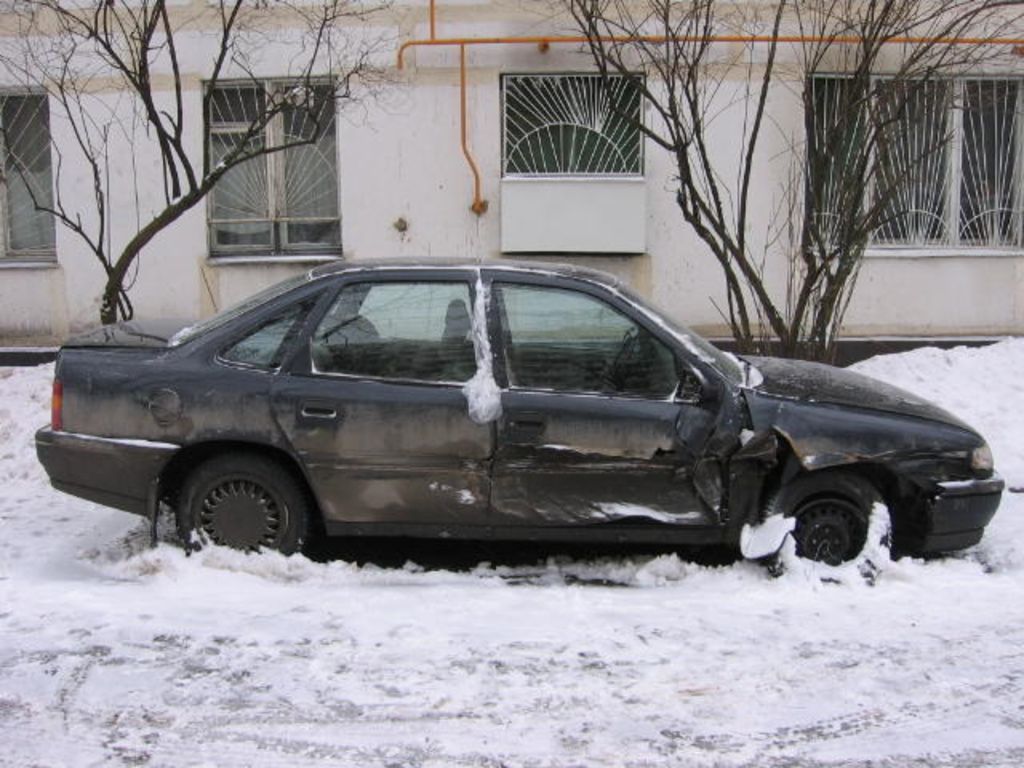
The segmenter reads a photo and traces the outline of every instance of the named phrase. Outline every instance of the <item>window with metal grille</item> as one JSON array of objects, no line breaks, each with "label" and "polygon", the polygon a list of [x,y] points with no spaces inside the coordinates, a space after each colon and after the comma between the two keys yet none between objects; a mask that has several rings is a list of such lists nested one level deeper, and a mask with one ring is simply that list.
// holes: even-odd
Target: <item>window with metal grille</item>
[{"label": "window with metal grille", "polygon": [[4,249],[0,258],[13,261],[52,260],[55,256],[55,224],[53,215],[44,210],[53,206],[53,189],[48,101],[44,94],[0,94],[0,149],[3,159],[3,173],[0,179],[0,202]]},{"label": "window with metal grille", "polygon": [[505,176],[636,176],[642,174],[642,143],[639,125],[641,114],[641,92],[634,80],[623,76],[603,78],[599,73],[585,74],[519,74],[503,76],[504,172]]},{"label": "window with metal grille", "polygon": [[[813,122],[817,140],[825,141],[820,134],[839,128],[854,143],[867,132],[867,119],[878,123],[868,195],[875,194],[881,210],[880,223],[871,237],[874,246],[1020,248],[1022,243],[1022,143],[1024,139],[1020,80],[1001,78],[970,78],[919,83],[902,83],[879,78],[872,83],[870,118],[855,110],[846,115],[836,113],[857,100],[843,97],[849,81],[841,77],[824,77],[813,81],[816,111]],[[840,183],[829,183],[827,177],[811,183],[820,194],[815,216],[833,216],[852,200],[844,200]],[[832,154],[832,166],[811,173],[825,173],[840,180],[843,163],[858,155],[856,145]]]},{"label": "window with metal grille", "polygon": [[[254,252],[323,251],[336,252],[340,249],[340,226],[336,140],[335,103],[331,84],[318,84],[293,108],[287,108],[274,116],[261,136],[249,140],[257,146],[280,146],[300,141],[309,142],[254,158],[228,171],[219,181],[208,199],[210,252],[219,255]],[[244,140],[250,126],[264,114],[269,98],[278,98],[292,86],[271,81],[263,84],[221,84],[213,92],[207,124],[211,162],[215,165]]]}]

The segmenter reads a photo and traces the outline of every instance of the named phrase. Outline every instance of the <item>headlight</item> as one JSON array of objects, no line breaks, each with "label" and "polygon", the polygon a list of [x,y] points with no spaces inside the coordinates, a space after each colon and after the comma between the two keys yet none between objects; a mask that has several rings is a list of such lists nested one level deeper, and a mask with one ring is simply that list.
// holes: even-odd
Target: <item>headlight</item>
[{"label": "headlight", "polygon": [[990,448],[986,443],[972,450],[971,457],[971,469],[977,473],[988,473],[992,472],[994,465],[992,452]]}]

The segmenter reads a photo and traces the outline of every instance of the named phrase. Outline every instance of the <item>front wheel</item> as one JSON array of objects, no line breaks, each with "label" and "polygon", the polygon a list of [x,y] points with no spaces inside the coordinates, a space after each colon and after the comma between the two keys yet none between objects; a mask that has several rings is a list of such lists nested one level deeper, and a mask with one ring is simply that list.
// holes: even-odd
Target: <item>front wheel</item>
[{"label": "front wheel", "polygon": [[862,551],[866,541],[867,526],[862,512],[854,503],[842,498],[826,498],[811,501],[797,512],[794,533],[797,555],[806,559],[822,562],[834,566],[853,559]]},{"label": "front wheel", "polygon": [[246,454],[231,454],[212,458],[198,466],[186,479],[177,513],[178,526],[187,547],[194,543],[193,532],[199,539],[245,551],[272,549],[289,555],[300,550],[305,540],[309,525],[310,505],[304,490],[292,475],[277,463],[261,456]]},{"label": "front wheel", "polygon": [[880,497],[876,489],[864,479],[850,472],[830,471],[801,476],[780,489],[769,505],[768,514],[782,514],[796,519],[793,534],[796,545],[796,554],[800,557],[834,566],[853,560],[863,551],[867,540],[868,524],[872,506]]}]

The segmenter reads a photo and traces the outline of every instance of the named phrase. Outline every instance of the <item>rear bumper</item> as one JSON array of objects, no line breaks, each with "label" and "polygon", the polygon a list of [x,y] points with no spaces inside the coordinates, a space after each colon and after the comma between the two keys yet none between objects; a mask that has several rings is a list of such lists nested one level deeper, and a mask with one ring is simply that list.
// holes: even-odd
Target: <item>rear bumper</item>
[{"label": "rear bumper", "polygon": [[54,431],[47,426],[36,433],[36,455],[47,473],[54,489],[101,504],[141,515],[146,515],[161,471],[180,446],[174,444],[135,440],[126,440]]},{"label": "rear bumper", "polygon": [[981,540],[985,527],[990,521],[999,505],[1005,484],[998,475],[987,479],[939,483],[939,494],[930,503],[925,515],[925,528],[914,549],[923,554],[935,553],[961,549],[974,545]]}]

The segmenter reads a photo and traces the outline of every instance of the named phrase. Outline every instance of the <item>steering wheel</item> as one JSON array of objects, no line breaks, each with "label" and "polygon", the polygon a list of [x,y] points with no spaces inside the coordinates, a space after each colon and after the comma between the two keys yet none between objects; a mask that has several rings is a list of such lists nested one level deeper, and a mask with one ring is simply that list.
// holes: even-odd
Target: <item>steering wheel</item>
[{"label": "steering wheel", "polygon": [[602,375],[602,381],[610,386],[613,390],[618,391],[622,389],[622,373],[627,363],[635,356],[640,344],[640,328],[633,326],[625,332],[619,347],[614,357],[607,365]]}]

